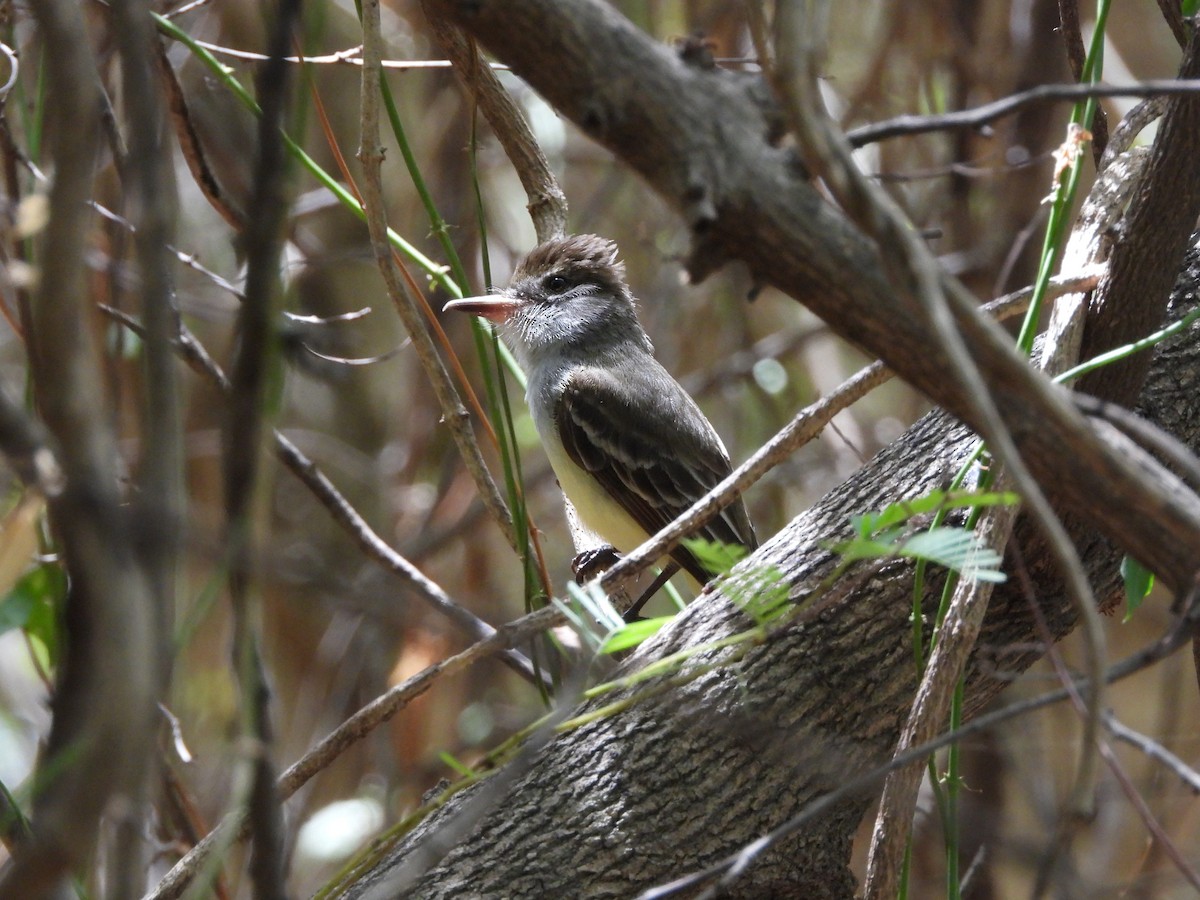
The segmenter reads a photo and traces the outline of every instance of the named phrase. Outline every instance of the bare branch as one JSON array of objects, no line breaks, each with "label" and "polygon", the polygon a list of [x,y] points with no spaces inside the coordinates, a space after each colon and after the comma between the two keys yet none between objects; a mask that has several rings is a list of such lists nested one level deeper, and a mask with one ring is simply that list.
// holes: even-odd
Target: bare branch
[{"label": "bare branch", "polygon": [[484,502],[514,549],[519,548],[513,517],[484,461],[471,429],[468,414],[428,333],[420,307],[423,301],[418,297],[410,279],[401,279],[389,241],[382,189],[383,150],[379,138],[379,99],[381,39],[378,25],[379,9],[377,0],[368,0],[363,7],[364,48],[361,97],[362,113],[362,131],[358,157],[363,167],[362,189],[363,205],[375,259],[390,297],[413,342],[419,359],[433,388],[446,423]]},{"label": "bare branch", "polygon": [[1040,85],[970,110],[926,115],[906,115],[850,130],[846,136],[852,146],[859,147],[896,137],[913,135],[935,131],[977,129],[1028,106],[1049,101],[1074,101],[1091,97],[1152,97],[1180,95],[1200,92],[1200,80],[1148,80],[1129,86],[1074,84],[1058,84]]},{"label": "bare branch", "polygon": [[282,816],[269,749],[272,737],[269,709],[270,692],[260,649],[261,609],[251,578],[256,547],[255,522],[261,487],[262,439],[267,427],[271,382],[280,370],[279,327],[282,303],[279,273],[283,229],[288,209],[285,178],[287,171],[282,133],[290,92],[288,67],[283,60],[299,23],[300,0],[281,0],[268,29],[269,59],[260,72],[258,91],[260,108],[251,210],[243,235],[247,264],[245,299],[240,309],[240,339],[232,373],[223,450],[229,584],[233,615],[233,661],[241,691],[240,727],[242,757],[234,777],[234,808],[246,807],[254,840],[249,870],[258,900],[284,898],[284,845]]},{"label": "bare branch", "polygon": [[[460,671],[477,661],[496,655],[529,640],[533,636],[562,623],[563,615],[555,607],[545,607],[520,619],[502,626],[486,638],[456,654],[411,676],[359,710],[289,767],[279,778],[277,788],[281,799],[287,799],[349,748],[386,722],[429,689],[440,677]],[[248,836],[249,832],[244,815],[238,810],[227,817],[179,861],[143,900],[174,900],[179,897],[216,851]]]},{"label": "bare branch", "polygon": [[34,804],[33,835],[0,875],[0,895],[29,898],[49,894],[95,852],[101,816],[116,804],[136,805],[149,771],[143,761],[152,754],[158,666],[151,597],[116,486],[117,453],[99,373],[99,355],[87,326],[89,308],[84,262],[91,214],[88,206],[98,149],[100,89],[81,8],[68,0],[48,0],[36,7],[49,86],[47,134],[55,175],[50,192],[50,217],[39,248],[40,287],[26,326],[38,409],[55,439],[66,484],[61,493],[50,498],[51,522],[65,557],[71,587],[64,612],[65,652],[55,688],[53,724],[41,771],[48,773]]},{"label": "bare branch", "polygon": [[567,201],[524,117],[491,68],[480,57],[476,44],[465,36],[462,31],[428,4],[422,4],[436,39],[446,52],[460,81],[473,99],[477,101],[520,179],[528,198],[527,205],[539,243],[565,234],[567,227]]}]

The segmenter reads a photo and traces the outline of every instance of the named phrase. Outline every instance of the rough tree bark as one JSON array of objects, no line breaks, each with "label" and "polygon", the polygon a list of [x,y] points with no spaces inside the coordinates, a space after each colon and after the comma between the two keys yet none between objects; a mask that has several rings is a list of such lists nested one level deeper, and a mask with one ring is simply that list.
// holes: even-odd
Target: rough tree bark
[{"label": "rough tree bark", "polygon": [[[529,750],[490,781],[458,796],[345,892],[350,897],[578,896],[626,897],[719,860],[805,808],[809,802],[888,759],[916,684],[909,633],[911,567],[895,562],[858,584],[852,577],[815,611],[732,663]],[[949,411],[929,415],[843,486],[764,545],[749,564],[777,566],[797,602],[810,595],[837,563],[827,544],[846,533],[848,517],[945,484],[975,440],[950,414],[970,416],[962,387],[945,377],[946,363],[923,313],[888,290],[873,246],[816,197],[789,153],[769,140],[775,124],[753,79],[686,64],[593,0],[427,0],[427,7],[468,31],[600,142],[613,149],[683,213],[697,240],[690,270],[699,277],[732,257],[744,261],[757,278],[802,299],[838,331],[879,356]],[[1119,597],[1118,543],[1151,565],[1176,589],[1191,583],[1200,546],[1200,501],[1106,427],[1078,417],[1064,394],[1017,360],[995,328],[960,311],[959,324],[1028,462],[1066,513],[1098,599],[1109,606]],[[757,858],[733,889],[736,896],[843,897],[854,892],[848,862],[852,837],[869,797],[851,797]],[[1027,598],[1014,581],[996,592],[968,676],[968,711],[978,710],[1034,658],[1039,639]],[[1160,351],[1141,396],[1144,414],[1194,447],[1200,442],[1200,421],[1188,387],[1197,377],[1197,330]],[[624,665],[628,668],[744,630],[749,620],[718,592],[703,597]],[[1024,523],[1015,537],[1042,613],[1057,638],[1076,623],[1051,559]],[[1194,303],[1200,262],[1192,255],[1175,306]],[[721,652],[701,653],[691,665],[718,663]]]},{"label": "rough tree bark", "polygon": [[[684,217],[694,236],[689,272],[697,280],[730,260],[741,260],[759,283],[772,285],[803,302],[836,332],[881,359],[940,406],[972,423],[972,405],[964,385],[946,375],[952,368],[921,305],[889,287],[876,247],[826,202],[807,179],[793,151],[776,142],[781,122],[767,90],[757,77],[700,65],[653,41],[613,9],[597,0],[425,0],[425,9],[459,25],[597,141],[613,151]],[[1016,355],[1007,334],[984,317],[958,308],[955,322],[1029,468],[1061,507],[1085,512],[1098,528],[1147,565],[1175,590],[1190,585],[1200,547],[1200,497],[1151,482],[1131,443],[1092,428],[1057,389]]]},{"label": "rough tree bark", "polygon": [[[736,663],[556,739],[518,763],[519,775],[460,796],[345,894],[355,898],[504,896],[624,897],[716,862],[795,814],[824,793],[887,760],[916,685],[910,644],[911,566],[897,563]],[[943,486],[974,445],[972,433],[940,411],[924,418],[847,482],[765,544],[753,561],[779,567],[794,598],[802,598],[829,574],[836,561],[825,545],[847,533],[847,517]],[[863,795],[820,817],[748,869],[734,896],[847,897],[855,887],[847,866],[852,835],[870,798]],[[968,677],[968,711],[978,711],[1034,659],[1040,640],[1026,598],[1014,580],[996,590]],[[1141,400],[1141,413],[1194,447],[1200,446],[1200,415],[1193,388],[1200,375],[1200,329],[1194,328],[1158,352]],[[710,595],[690,607],[624,666],[629,671],[661,656],[745,630],[749,622],[725,597]],[[1046,551],[1024,523],[1015,538],[1032,578],[1038,603],[1056,638],[1072,630],[1076,617]],[[1120,599],[1119,551],[1089,528],[1075,528],[1075,539],[1098,597],[1109,608]],[[1175,310],[1196,305],[1200,285],[1200,252],[1193,251],[1176,292]],[[704,654],[695,664],[712,663],[720,654]],[[935,601],[936,583],[926,596],[926,611]]]}]

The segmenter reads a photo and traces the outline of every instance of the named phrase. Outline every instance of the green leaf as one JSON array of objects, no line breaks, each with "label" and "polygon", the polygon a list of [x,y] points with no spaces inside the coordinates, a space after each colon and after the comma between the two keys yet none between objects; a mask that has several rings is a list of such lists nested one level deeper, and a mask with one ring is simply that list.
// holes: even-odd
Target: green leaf
[{"label": "green leaf", "polygon": [[714,575],[724,575],[738,562],[747,555],[747,548],[739,544],[726,544],[701,538],[685,538],[680,543],[694,554],[703,567]]},{"label": "green leaf", "polygon": [[24,628],[28,622],[37,599],[31,592],[21,589],[21,581],[12,591],[0,601],[0,634],[19,628]]},{"label": "green leaf", "polygon": [[48,563],[36,567],[21,578],[0,602],[0,634],[16,628],[23,629],[45,647],[50,665],[54,665],[58,656],[58,620],[55,610],[61,607],[66,591],[66,577],[60,566]]},{"label": "green leaf", "polygon": [[672,620],[675,616],[665,616],[636,621],[625,625],[609,634],[600,647],[598,652],[602,654],[611,654],[634,647],[655,634],[663,625]]},{"label": "green leaf", "polygon": [[963,577],[974,580],[1001,583],[1006,580],[1006,576],[999,568],[1003,561],[1002,556],[981,540],[975,532],[955,527],[939,527],[920,532],[907,540],[897,548],[900,556],[936,563],[957,572]]},{"label": "green leaf", "polygon": [[468,766],[460,761],[448,751],[443,750],[438,754],[441,761],[460,776],[467,777],[474,775],[474,771]]},{"label": "green leaf", "polygon": [[1124,583],[1126,598],[1126,611],[1123,621],[1128,622],[1154,586],[1155,577],[1153,573],[1131,556],[1125,555],[1120,565],[1120,573]]},{"label": "green leaf", "polygon": [[971,509],[1014,504],[1019,502],[1019,496],[1012,492],[985,492],[954,490],[936,490],[919,497],[890,504],[881,511],[852,517],[851,522],[860,537],[877,536],[878,532],[903,524],[913,517],[951,509]]},{"label": "green leaf", "polygon": [[907,558],[933,563],[958,572],[963,578],[1000,583],[1006,580],[1006,576],[999,568],[1003,558],[971,531],[960,527],[941,526],[909,535],[895,529],[868,539],[859,538],[833,545],[831,549],[848,562],[867,559]]},{"label": "green leaf", "polygon": [[1184,18],[1189,18],[1195,16],[1200,8],[1200,0],[1182,0],[1181,5],[1181,11]]},{"label": "green leaf", "polygon": [[847,562],[894,557],[905,557],[939,564],[973,580],[1003,582],[1007,577],[999,569],[1003,559],[976,536],[973,531],[957,527],[939,527],[912,534],[909,523],[912,518],[959,508],[974,509],[1019,503],[1019,497],[1014,492],[937,490],[922,496],[888,505],[882,511],[850,517],[856,538],[830,546]]},{"label": "green leaf", "polygon": [[831,549],[838,553],[845,561],[852,562],[864,559],[875,559],[888,557],[894,555],[896,551],[896,544],[894,540],[855,539],[851,541],[833,545]]}]

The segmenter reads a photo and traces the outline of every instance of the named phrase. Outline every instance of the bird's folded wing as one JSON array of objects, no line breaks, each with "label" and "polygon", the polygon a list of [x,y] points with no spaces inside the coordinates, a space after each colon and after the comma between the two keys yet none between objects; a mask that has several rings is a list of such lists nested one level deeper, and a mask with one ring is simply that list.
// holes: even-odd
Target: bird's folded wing
[{"label": "bird's folded wing", "polygon": [[[598,368],[578,369],[568,380],[555,413],[555,422],[563,445],[570,459],[593,476],[650,536],[680,515],[732,471],[730,463],[701,413],[674,380],[667,380],[670,390],[663,396],[663,384],[657,382],[653,405],[636,400],[642,395],[621,374]],[[698,531],[697,536],[727,544],[741,544],[752,550],[756,545],[754,534],[740,498]],[[674,556],[695,575],[696,562],[685,551]]]}]

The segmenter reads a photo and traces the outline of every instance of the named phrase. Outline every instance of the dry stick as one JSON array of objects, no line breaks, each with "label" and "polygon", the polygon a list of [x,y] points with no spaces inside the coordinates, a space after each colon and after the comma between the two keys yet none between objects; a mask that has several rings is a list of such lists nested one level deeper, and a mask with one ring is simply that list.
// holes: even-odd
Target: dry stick
[{"label": "dry stick", "polygon": [[[950,691],[960,678],[979,630],[987,599],[969,601],[960,595],[966,588],[961,582],[943,626],[939,630],[938,643],[922,681],[896,752],[928,739],[946,718]],[[872,897],[893,897],[897,892],[903,858],[911,835],[913,813],[923,769],[918,764],[892,772],[885,785],[868,855],[865,894]],[[1116,223],[1125,207],[1125,200],[1136,181],[1136,166],[1124,160],[1098,180],[1089,196],[1064,255],[1062,267],[1069,274],[1093,271],[1104,262],[1107,243],[1102,239]],[[1062,292],[1056,301],[1050,326],[1041,349],[1040,365],[1051,376],[1077,363],[1088,290]],[[951,660],[943,649],[942,631],[952,634],[957,656]],[[1011,520],[1001,524],[1011,530]]]},{"label": "dry stick", "polygon": [[[562,623],[565,617],[554,607],[545,607],[497,629],[487,638],[405,680],[364,706],[289,767],[278,779],[276,789],[281,799],[286,800],[316,774],[334,761],[341,753],[392,717],[425,692],[439,678],[462,670],[471,664],[516,646],[538,633]],[[245,838],[249,832],[243,812],[236,811],[229,814],[179,861],[143,900],[173,900],[179,896],[216,850]]]},{"label": "dry stick", "polygon": [[[953,691],[964,669],[981,627],[992,585],[960,582],[943,623],[939,628],[937,642],[896,749],[897,754],[932,737],[945,721]],[[892,897],[897,893],[904,858],[911,834],[913,813],[924,767],[915,764],[893,771],[886,780],[869,849],[864,895],[877,898]],[[1099,180],[1088,200],[1064,257],[1063,268],[1070,273],[1092,270],[1102,263],[1102,236],[1124,208],[1119,192],[1123,183],[1130,183],[1129,173],[1123,165]],[[1042,366],[1052,375],[1076,363],[1087,294],[1082,291],[1066,291],[1058,299],[1041,356]],[[1018,509],[1009,506],[994,533],[986,525],[979,533],[990,534],[994,546],[1002,552]]]},{"label": "dry stick", "polygon": [[[336,488],[324,473],[282,434],[275,434],[276,450],[279,457],[329,511],[337,522],[342,525],[364,551],[400,578],[403,583],[441,614],[476,640],[489,640],[497,634],[496,629],[450,598],[443,589],[384,541]],[[502,661],[528,681],[536,681],[538,677],[527,657],[514,649],[506,649],[501,655]]]},{"label": "dry stick", "polygon": [[[187,500],[183,477],[182,421],[174,344],[181,326],[168,254],[177,212],[177,196],[169,174],[170,154],[164,146],[166,135],[164,106],[155,82],[155,58],[163,50],[151,20],[148,0],[113,0],[112,21],[121,58],[125,124],[129,149],[122,171],[128,208],[136,225],[134,236],[138,268],[138,292],[146,328],[142,393],[143,449],[137,476],[138,489],[131,511],[138,523],[137,542],[154,597],[153,618],[157,669],[156,696],[163,697],[170,680],[172,634]],[[113,868],[108,880],[110,896],[129,897],[144,888],[147,850],[142,831],[150,809],[149,795],[135,796],[116,833]]]},{"label": "dry stick", "polygon": [[[967,388],[965,400],[994,456],[999,460],[1028,508],[1063,575],[1066,588],[1084,624],[1089,673],[1093,687],[1089,699],[1090,713],[1086,729],[1090,739],[1098,726],[1105,653],[1105,635],[1085,571],[1069,535],[1018,450],[1015,441],[955,321],[956,313],[971,321],[970,296],[958,281],[943,273],[898,206],[888,195],[864,178],[853,163],[847,143],[832,129],[816,91],[819,47],[815,17],[801,15],[796,2],[783,4],[776,10],[777,58],[780,62],[778,86],[790,124],[810,162],[850,214],[876,240],[893,283],[921,306],[959,381]],[[1086,789],[1094,770],[1094,741],[1086,740],[1073,807],[1081,811],[1088,805]]]},{"label": "dry stick", "polygon": [[904,115],[851,130],[845,136],[854,148],[892,138],[945,130],[958,130],[979,128],[997,119],[1011,114],[1024,107],[1049,100],[1077,100],[1095,97],[1153,97],[1179,95],[1200,92],[1200,79],[1152,79],[1128,86],[1073,84],[1055,84],[1041,85],[1026,91],[1013,94],[976,108],[948,113],[925,115]]},{"label": "dry stick", "polygon": [[63,652],[73,663],[58,668],[50,736],[38,767],[39,792],[34,800],[33,835],[0,873],[0,897],[56,897],[70,874],[94,860],[101,819],[122,798],[142,795],[145,759],[153,753],[156,672],[152,600],[117,486],[118,451],[101,378],[101,357],[89,319],[86,256],[92,217],[87,204],[93,190],[97,161],[101,91],[82,8],[70,0],[45,0],[34,7],[47,81],[46,146],[57,174],[48,192],[49,218],[39,238],[37,302],[22,310],[37,408],[54,440],[65,480],[63,490],[49,498],[50,521],[65,558],[70,584],[61,624]]},{"label": "dry stick", "polygon": [[1200,795],[1200,772],[1190,766],[1164,746],[1148,736],[1129,728],[1117,720],[1109,710],[1103,714],[1103,724],[1117,738],[1131,744],[1153,759],[1165,765],[1195,794]]},{"label": "dry stick", "polygon": [[[404,585],[475,641],[484,640],[497,633],[493,627],[450,598],[441,587],[395,550],[377,533],[316,464],[279,431],[272,432],[276,455],[313,494],[355,541],[364,552],[398,577]],[[185,325],[179,336],[178,350],[190,367],[207,378],[227,395],[231,387],[227,376]],[[530,681],[537,677],[529,660],[517,650],[505,650],[500,658],[518,674]],[[140,336],[145,332],[141,324],[123,312],[101,304],[102,311]],[[0,402],[0,451],[3,451],[4,404]]]},{"label": "dry stick", "polygon": [[1158,0],[1158,5],[1180,48],[1186,47],[1188,36],[1179,3],[1169,0]]},{"label": "dry stick", "polygon": [[[992,590],[992,584],[959,582],[944,622],[938,627],[937,641],[896,748],[895,754],[931,738],[946,720],[955,686],[961,677],[981,626]],[[894,897],[898,890],[906,852],[911,836],[912,820],[923,771],[919,763],[893,771],[886,780],[870,844],[863,894],[872,898]],[[1081,292],[1068,292],[1055,307],[1057,328],[1076,339],[1048,337],[1042,360],[1065,358],[1056,364],[1055,372],[1076,363],[1083,318],[1078,317],[1078,328],[1069,327],[1070,321],[1060,315],[1065,300],[1072,310],[1083,311],[1086,295]],[[1072,239],[1072,246],[1081,248],[1074,258],[1069,247],[1063,268],[1070,273],[1099,261],[1081,254],[1098,252],[1100,245],[1098,229],[1080,227]],[[1002,553],[1018,509],[1009,506],[1002,514],[992,513],[992,524],[981,529],[980,534],[990,534],[995,547]],[[1087,208],[1080,219],[1091,225]],[[1086,775],[1090,769],[1084,765],[1080,771]]]},{"label": "dry stick", "polygon": [[[363,62],[360,56],[363,47],[357,46],[326,54],[285,57],[285,61],[294,64],[362,66]],[[426,59],[422,60],[400,59],[381,59],[381,67],[385,69],[406,70],[449,69],[454,65],[449,59]],[[240,60],[260,61],[266,58],[263,54],[224,46],[196,39],[195,43],[215,55],[220,55]],[[506,71],[510,67],[499,63],[487,63],[490,68],[500,71]],[[164,16],[169,19],[176,18],[176,13]]]},{"label": "dry stick", "polygon": [[[1105,635],[1087,577],[1072,541],[1020,454],[977,365],[970,355],[950,309],[970,315],[968,294],[959,282],[942,273],[925,245],[914,235],[904,216],[889,196],[865,179],[855,167],[845,144],[832,132],[816,93],[816,45],[793,4],[785,4],[777,11],[777,25],[783,49],[800,51],[803,56],[789,56],[777,51],[777,59],[804,59],[808,67],[787,78],[781,71],[780,84],[791,124],[833,191],[848,209],[876,238],[895,280],[900,278],[925,311],[959,379],[968,387],[968,400],[982,436],[1005,469],[1038,526],[1062,572],[1066,588],[1083,621],[1092,690],[1087,731],[1090,739],[1097,727],[1103,683]],[[1093,740],[1086,741],[1074,803],[1079,809],[1086,805],[1085,786],[1094,767]]]},{"label": "dry stick", "polygon": [[[422,4],[435,38],[445,51],[460,81],[489,123],[526,191],[527,207],[539,242],[565,235],[567,224],[567,200],[525,118],[491,67],[482,61],[475,43],[428,5]],[[588,534],[579,528],[571,503],[564,498],[568,523],[576,550],[582,550]],[[530,521],[530,533],[543,581],[549,592],[551,583],[547,573],[538,535]]]},{"label": "dry stick", "polygon": [[1180,477],[1194,489],[1200,491],[1200,461],[1194,453],[1176,437],[1124,407],[1083,394],[1073,394],[1072,398],[1076,406],[1086,415],[1106,420],[1148,450],[1163,459],[1176,469]]},{"label": "dry stick", "polygon": [[483,112],[525,189],[528,201],[527,205],[539,242],[565,234],[567,225],[567,201],[543,153],[525,119],[491,67],[481,61],[475,44],[427,3],[422,3],[435,38],[445,51],[453,65],[455,73]]},{"label": "dry stick", "polygon": [[[947,717],[958,684],[980,632],[995,584],[991,582],[960,577],[943,622],[938,628],[934,647],[898,743],[897,753],[926,742],[940,731]],[[892,772],[885,783],[868,856],[868,867],[864,883],[864,897],[882,899],[896,897],[924,766],[919,762]],[[977,533],[998,553],[1002,555],[1020,507],[1016,504],[993,508],[978,526]],[[996,484],[997,491],[1004,489],[1006,479],[1001,475]]]},{"label": "dry stick", "polygon": [[256,550],[255,521],[262,483],[262,450],[271,382],[281,363],[277,330],[282,307],[279,268],[283,228],[287,218],[286,167],[282,131],[290,90],[288,67],[281,61],[299,21],[300,0],[281,0],[268,30],[269,59],[261,70],[258,86],[260,108],[251,211],[242,234],[246,256],[245,300],[240,309],[240,342],[233,366],[223,446],[228,583],[232,610],[234,668],[242,694],[239,710],[239,752],[233,775],[233,809],[246,809],[252,835],[249,872],[256,900],[284,900],[284,827],[269,750],[272,737],[269,709],[270,691],[260,649],[262,609],[253,575]]},{"label": "dry stick", "polygon": [[[1190,884],[1200,889],[1200,876],[1163,829],[1108,744],[1097,733],[1095,740],[1099,755],[1109,767],[1126,797],[1134,807],[1153,837]],[[1019,547],[1014,547],[1017,569],[1033,619],[1048,649],[1047,656],[1077,713],[1081,716],[1089,715],[1073,678],[1052,638],[1048,624],[1037,601],[1031,578]],[[1052,873],[1054,860],[1066,847],[1069,834],[1064,828],[1059,833],[1039,864],[1037,885],[1033,892],[1035,896],[1044,896],[1048,887],[1046,881]],[[1100,719],[1111,714],[1102,711]]]},{"label": "dry stick", "polygon": [[[1200,211],[1200,184],[1194,164],[1197,128],[1200,124],[1200,98],[1181,95],[1170,101],[1140,177],[1131,177],[1130,201],[1117,204],[1124,212],[1119,241],[1109,242],[1108,274],[1089,305],[1086,334],[1082,346],[1086,354],[1125,344],[1162,325],[1178,267]],[[1116,365],[1096,370],[1080,379],[1078,389],[1118,403],[1132,403],[1149,369],[1149,354],[1135,354]],[[1077,815],[1063,819],[1057,840],[1064,848],[1082,819],[1089,815],[1093,792],[1081,773],[1070,802]],[[1084,731],[1086,759],[1093,762],[1099,739],[1101,703],[1092,695]],[[1180,65],[1180,78],[1192,78],[1200,74],[1200,43],[1193,34]],[[1138,158],[1135,152],[1116,158],[1104,173],[1104,177],[1128,162],[1135,172]],[[1102,633],[1100,624],[1086,618],[1087,633]],[[1106,237],[1114,230],[1109,225],[1102,232]]]},{"label": "dry stick", "polygon": [[[578,702],[588,667],[580,667],[564,682],[551,712],[523,741],[517,753],[509,758],[502,768],[489,774],[486,784],[480,786],[463,805],[457,808],[449,820],[443,820],[435,831],[424,836],[406,855],[400,866],[389,872],[386,878],[370,894],[377,897],[408,897],[413,882],[443,858],[466,833],[473,829],[487,809],[499,802],[508,788],[531,768],[540,749],[552,738],[555,728]],[[563,621],[562,615],[553,607],[544,607],[513,624],[520,627],[512,639],[527,640],[543,629]],[[327,739],[334,756],[340,751],[335,743],[336,733]],[[423,691],[423,687],[415,686],[416,696]],[[365,708],[360,714],[369,714]]]},{"label": "dry stick", "polygon": [[378,17],[378,0],[363,3],[364,37],[364,60],[361,83],[361,142],[357,155],[363,167],[362,190],[364,211],[373,253],[390,298],[411,338],[418,357],[429,379],[451,434],[484,502],[514,549],[519,549],[513,518],[485,463],[472,431],[468,414],[422,320],[419,300],[409,283],[399,277],[388,237],[381,173],[384,151],[379,139],[380,36],[377,29],[369,29],[365,23],[368,18]]},{"label": "dry stick", "polygon": [[[405,265],[400,253],[392,248],[392,258],[407,286],[411,296],[416,298],[429,328],[434,331],[437,341],[447,350],[450,366],[458,382],[463,388],[467,403],[477,415],[485,433],[495,447],[499,447],[499,441],[457,358],[450,349],[450,344],[440,322],[426,301],[418,285]],[[321,125],[324,130],[327,144],[350,191],[361,206],[362,197],[354,178],[335,139],[318,92],[314,84],[313,98]],[[529,530],[531,545],[543,587],[547,594],[552,593],[552,584],[541,548],[539,536],[528,514],[526,526]],[[319,356],[323,356],[306,347],[309,352]]]},{"label": "dry stick", "polygon": [[553,607],[546,607],[501,626],[486,638],[407,679],[361,708],[286,770],[279,778],[279,791],[285,799],[290,796],[318,772],[325,768],[347,748],[387,721],[414,699],[424,693],[436,679],[465,669],[468,665],[520,644],[535,635],[564,621],[563,614]]},{"label": "dry stick", "polygon": [[197,186],[213,208],[238,233],[245,227],[246,217],[244,210],[239,207],[236,199],[227,193],[210,167],[183,91],[168,57],[165,45],[160,41],[156,41],[158,75],[167,98],[168,107],[182,155]]}]

